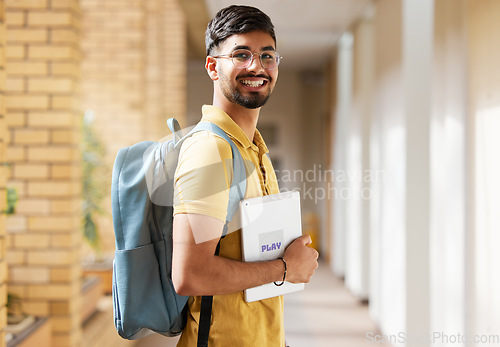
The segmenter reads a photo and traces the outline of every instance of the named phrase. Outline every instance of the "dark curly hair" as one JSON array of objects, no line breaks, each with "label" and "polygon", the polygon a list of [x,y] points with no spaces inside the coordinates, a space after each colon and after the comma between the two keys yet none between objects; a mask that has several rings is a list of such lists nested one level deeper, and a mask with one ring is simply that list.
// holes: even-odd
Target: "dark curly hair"
[{"label": "dark curly hair", "polygon": [[218,47],[222,42],[230,36],[236,34],[241,34],[259,30],[268,33],[273,39],[276,45],[276,38],[273,25],[270,18],[260,10],[254,7],[241,5],[231,5],[219,11],[212,20],[208,23],[205,38],[206,51],[207,55],[211,55],[214,48]]}]

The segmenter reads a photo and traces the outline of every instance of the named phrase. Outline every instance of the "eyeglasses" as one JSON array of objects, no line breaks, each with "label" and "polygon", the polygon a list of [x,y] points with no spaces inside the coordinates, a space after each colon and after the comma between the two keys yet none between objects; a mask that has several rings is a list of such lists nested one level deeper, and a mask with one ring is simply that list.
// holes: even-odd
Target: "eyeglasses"
[{"label": "eyeglasses", "polygon": [[273,70],[277,68],[280,62],[281,57],[279,55],[276,51],[264,51],[260,53],[252,53],[251,51],[244,49],[238,49],[229,54],[225,54],[214,56],[212,58],[227,58],[231,59],[234,66],[241,69],[247,68],[251,65],[254,55],[258,55],[260,59],[260,62],[263,68],[267,70]]}]

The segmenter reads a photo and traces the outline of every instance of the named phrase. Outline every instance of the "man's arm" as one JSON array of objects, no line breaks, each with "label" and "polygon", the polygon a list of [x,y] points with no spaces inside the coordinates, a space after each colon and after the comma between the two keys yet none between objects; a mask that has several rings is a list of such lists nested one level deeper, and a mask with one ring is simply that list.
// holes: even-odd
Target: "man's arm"
[{"label": "man's arm", "polygon": [[[214,255],[216,247],[223,229],[223,222],[215,218],[207,216],[194,214],[178,214],[174,217],[173,230],[173,254],[172,277],[176,290],[179,294],[192,296],[228,294],[275,281],[282,281],[285,266],[281,260],[261,262],[242,262]],[[294,283],[307,283],[317,267],[317,251],[307,246],[311,241],[309,236],[302,236],[294,241],[285,251],[284,258],[287,264],[287,281]],[[202,243],[196,243],[193,233],[203,233],[203,239],[211,239]]]}]

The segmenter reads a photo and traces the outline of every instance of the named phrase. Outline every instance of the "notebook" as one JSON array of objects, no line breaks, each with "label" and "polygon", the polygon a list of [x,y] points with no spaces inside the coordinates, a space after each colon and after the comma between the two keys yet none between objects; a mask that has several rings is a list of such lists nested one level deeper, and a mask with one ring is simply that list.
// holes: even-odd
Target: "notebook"
[{"label": "notebook", "polygon": [[[293,191],[242,200],[240,204],[240,220],[242,228],[242,252],[243,260],[247,262],[274,260],[283,255],[286,248],[291,242],[302,235],[300,203],[300,195],[298,191]],[[304,289],[304,283],[296,284],[286,282],[281,286],[276,286],[274,282],[245,290],[245,302],[251,302],[299,291]]]}]

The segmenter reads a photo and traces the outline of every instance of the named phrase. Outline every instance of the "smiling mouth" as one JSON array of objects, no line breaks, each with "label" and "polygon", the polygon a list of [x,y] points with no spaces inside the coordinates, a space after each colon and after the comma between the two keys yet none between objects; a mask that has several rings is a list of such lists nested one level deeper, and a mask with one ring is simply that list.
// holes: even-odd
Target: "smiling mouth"
[{"label": "smiling mouth", "polygon": [[241,83],[247,86],[254,87],[259,87],[263,85],[264,83],[264,81],[263,80],[257,81],[246,80],[242,80]]},{"label": "smiling mouth", "polygon": [[269,81],[265,80],[253,80],[244,79],[240,80],[240,83],[246,86],[255,88],[260,87],[267,83]]}]

